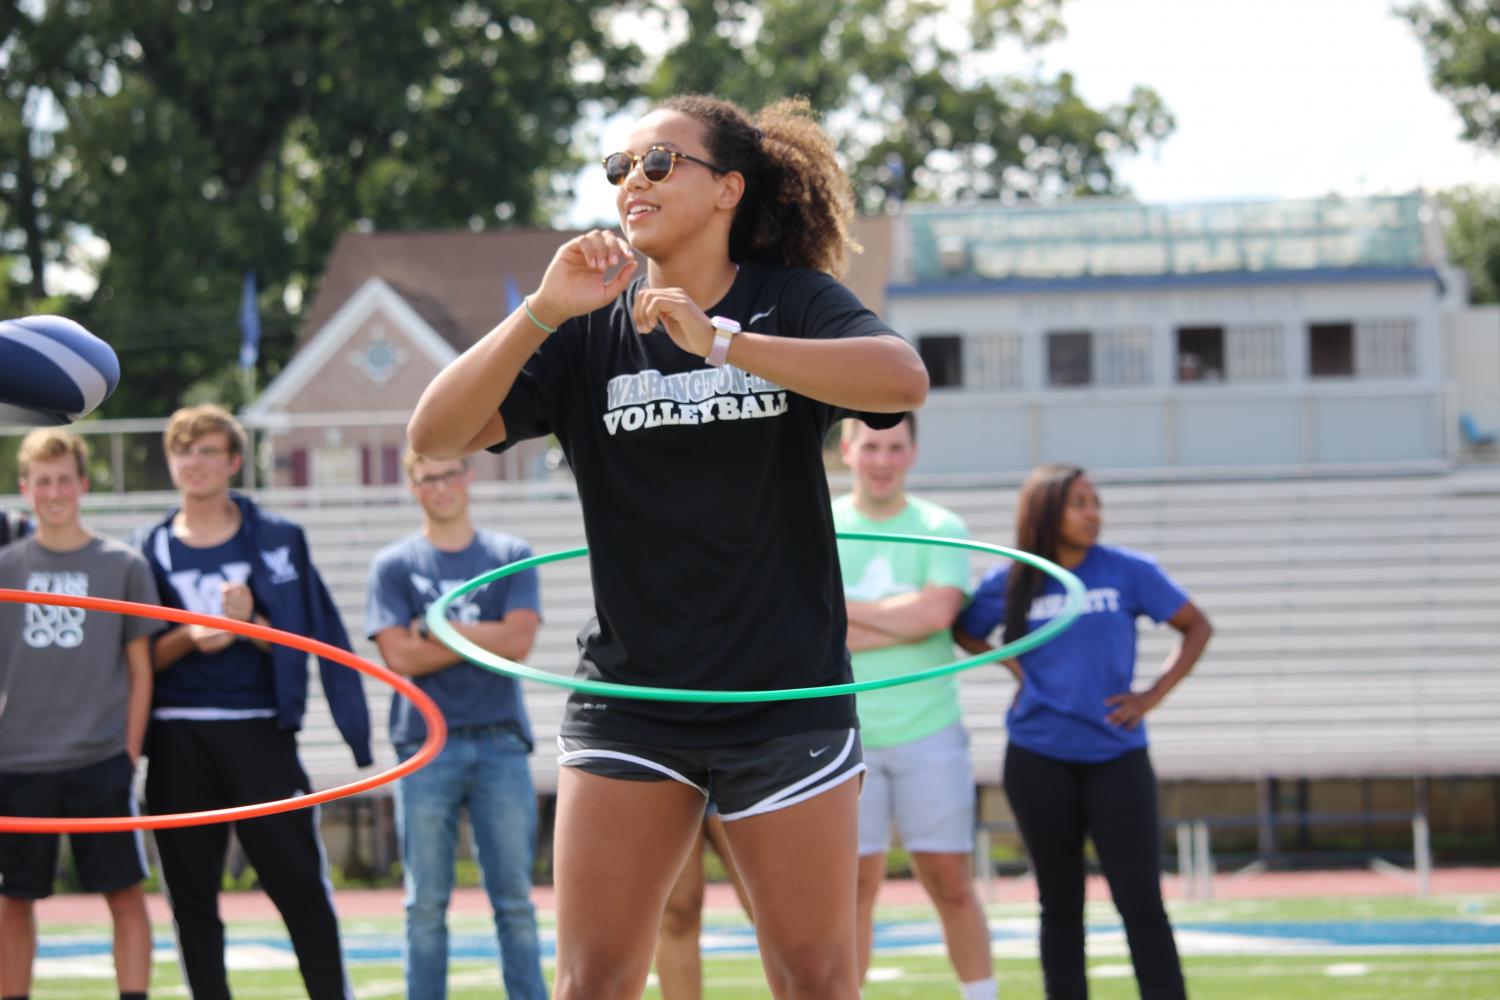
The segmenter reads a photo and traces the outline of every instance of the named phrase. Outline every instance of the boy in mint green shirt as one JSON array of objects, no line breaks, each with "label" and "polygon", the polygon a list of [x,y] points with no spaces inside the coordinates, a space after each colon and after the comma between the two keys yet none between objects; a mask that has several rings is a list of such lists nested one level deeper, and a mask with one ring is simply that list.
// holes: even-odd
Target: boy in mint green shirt
[{"label": "boy in mint green shirt", "polygon": [[[949,627],[941,624],[954,598],[950,593],[923,594],[925,587],[956,591],[960,611],[969,590],[969,557],[965,550],[890,542],[840,540],[839,551],[851,627],[850,646],[858,680],[900,676],[953,662],[955,655]],[[956,674],[931,680],[862,692],[856,696],[863,746],[868,749],[886,748],[920,739],[961,721]],[[904,508],[885,521],[872,518],[856,506],[854,493],[833,501],[836,530],[968,538],[964,520],[947,509],[914,496],[906,495]],[[904,607],[911,619],[906,631],[886,632],[879,623],[893,621],[896,607]],[[888,626],[900,630],[906,622]]]},{"label": "boy in mint green shirt", "polygon": [[[949,955],[965,1000],[994,1000],[996,992],[987,921],[971,885],[970,849],[973,839],[973,776],[955,676],[859,693],[857,706],[868,774],[860,800],[859,933],[861,975],[869,969],[875,901],[883,878],[893,819],[918,877],[939,912]],[[969,588],[969,560],[964,550],[879,541],[839,540],[839,550],[849,621],[848,643],[858,681],[904,675],[954,660],[950,626],[964,606]],[[949,510],[905,493],[905,477],[916,455],[915,419],[909,415],[897,427],[875,431],[856,419],[844,421],[840,453],[853,475],[853,491],[832,504],[837,530],[967,538],[965,522]]]}]

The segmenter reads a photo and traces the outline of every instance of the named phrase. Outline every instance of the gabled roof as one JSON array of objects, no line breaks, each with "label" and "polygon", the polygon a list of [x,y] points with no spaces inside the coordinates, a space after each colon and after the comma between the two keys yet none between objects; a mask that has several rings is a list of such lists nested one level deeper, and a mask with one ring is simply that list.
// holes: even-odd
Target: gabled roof
[{"label": "gabled roof", "polygon": [[314,335],[303,342],[287,365],[245,411],[247,417],[260,416],[283,409],[292,402],[306,385],[316,377],[371,316],[378,312],[397,325],[413,345],[441,369],[460,354],[414,306],[408,298],[398,293],[386,281],[372,276],[347,298],[336,312],[316,328]]},{"label": "gabled roof", "polygon": [[512,276],[522,293],[535,289],[557,247],[580,231],[538,230],[479,231],[434,231],[344,234],[335,246],[307,320],[301,344],[306,344],[368,279],[379,278],[398,293],[434,332],[459,352],[475,343],[506,314],[506,279]]}]

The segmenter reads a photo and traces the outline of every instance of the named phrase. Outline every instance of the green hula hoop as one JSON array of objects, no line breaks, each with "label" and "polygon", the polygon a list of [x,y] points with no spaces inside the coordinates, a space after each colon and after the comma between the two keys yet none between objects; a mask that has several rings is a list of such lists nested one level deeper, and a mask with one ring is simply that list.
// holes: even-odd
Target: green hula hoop
[{"label": "green hula hoop", "polygon": [[839,539],[881,541],[964,549],[999,555],[1033,567],[1062,583],[1067,593],[1062,613],[1037,630],[993,650],[951,663],[902,676],[803,688],[760,690],[701,690],[632,685],[585,679],[555,674],[506,659],[473,643],[451,626],[446,613],[455,600],[496,580],[553,562],[586,556],[587,546],[522,559],[471,579],[439,597],[427,610],[426,622],[431,633],[453,652],[480,667],[505,676],[544,683],[582,693],[662,701],[704,703],[742,703],[791,700],[849,694],[937,678],[1023,654],[1046,643],[1073,624],[1084,607],[1086,590],[1076,576],[1050,561],[1016,549],[964,539],[869,532],[837,532]]}]

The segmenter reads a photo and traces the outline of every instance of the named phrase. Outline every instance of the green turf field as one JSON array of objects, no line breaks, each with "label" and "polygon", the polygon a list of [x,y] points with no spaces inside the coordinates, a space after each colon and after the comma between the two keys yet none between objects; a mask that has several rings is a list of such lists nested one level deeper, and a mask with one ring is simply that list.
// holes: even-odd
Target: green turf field
[{"label": "green turf field", "polygon": [[[1197,1000],[1249,1000],[1345,1000],[1435,998],[1446,1000],[1493,1000],[1500,992],[1500,955],[1491,954],[1369,957],[1342,963],[1327,959],[1197,958],[1186,961],[1190,993]],[[951,975],[940,957],[916,957],[879,962],[876,969],[900,977],[893,982],[871,981],[864,990],[865,1000],[921,1000],[956,996]],[[771,995],[760,976],[758,961],[724,958],[706,964],[705,996],[713,1000],[764,1000]],[[243,972],[231,977],[236,998],[260,997],[281,1000],[303,996],[295,972]],[[1000,960],[997,969],[1004,1000],[1041,1000],[1040,972],[1034,961]],[[498,974],[470,963],[454,967],[449,994],[451,1000],[493,1000],[500,995]],[[399,965],[380,967],[360,966],[352,974],[358,998],[401,997],[404,992]],[[1125,966],[1094,961],[1090,996],[1102,1000],[1132,1000],[1139,996]],[[97,981],[65,980],[36,984],[33,1000],[104,1000],[116,996],[106,984]],[[153,982],[152,997],[187,996],[173,967],[159,965]],[[647,988],[645,998],[659,998],[655,988]]]},{"label": "green turf field", "polygon": [[[1202,902],[1173,904],[1192,997],[1228,1000],[1330,1000],[1432,998],[1447,1000],[1493,1000],[1500,995],[1500,950],[1487,930],[1500,923],[1500,896],[1424,900],[1396,898]],[[939,947],[930,944],[879,953],[863,995],[869,1000],[954,997],[954,982]],[[1030,937],[1034,906],[993,906],[989,912],[997,933],[997,972],[1005,1000],[1042,998],[1040,972]],[[1108,905],[1090,908],[1092,996],[1101,1000],[1124,1000],[1138,996]],[[708,954],[705,959],[705,997],[732,1000],[770,997],[754,956]],[[236,997],[295,998],[303,995],[294,968],[255,968],[254,953],[247,949],[231,976]],[[1346,928],[1357,921],[1371,932],[1370,942],[1343,950],[1321,947],[1309,955],[1271,935],[1262,950],[1254,944],[1272,929],[1325,928],[1331,920]],[[453,962],[449,996],[456,1000],[492,999],[502,994],[493,960],[470,958]],[[404,993],[399,960],[350,962],[351,973],[359,998],[400,997]],[[34,984],[33,1000],[107,1000],[114,995],[109,979],[48,975]],[[345,922],[346,947],[379,940],[399,943],[399,918]],[[154,967],[153,997],[186,996],[174,961],[167,956]],[[932,917],[930,909],[914,908],[883,910],[878,917],[885,927],[917,926]],[[743,922],[728,914],[713,914],[705,935],[708,941],[746,936]],[[101,927],[44,928],[44,944],[58,944],[103,934]],[[1237,954],[1215,953],[1202,935],[1208,927],[1250,947]],[[279,935],[279,928],[267,925],[238,925],[230,929],[231,942]],[[1441,938],[1448,927],[1454,928],[1454,943],[1402,944],[1401,928]],[[468,918],[452,921],[453,936],[489,934],[487,922]],[[1470,948],[1463,945],[1463,929],[1485,931],[1485,943]],[[650,987],[645,997],[660,996]]]}]

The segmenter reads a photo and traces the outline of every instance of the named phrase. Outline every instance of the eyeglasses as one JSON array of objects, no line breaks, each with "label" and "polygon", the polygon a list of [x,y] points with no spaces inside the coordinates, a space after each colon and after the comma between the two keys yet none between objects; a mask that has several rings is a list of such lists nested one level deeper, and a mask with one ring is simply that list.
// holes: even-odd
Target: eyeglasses
[{"label": "eyeglasses", "polygon": [[713,163],[688,154],[661,146],[652,146],[641,157],[629,152],[616,152],[604,158],[603,165],[608,182],[616,186],[622,185],[637,163],[641,164],[643,174],[647,181],[653,184],[662,183],[670,177],[678,160],[685,160],[702,165],[716,173],[723,174],[729,171]]},{"label": "eyeglasses", "polygon": [[465,466],[445,472],[426,476],[412,480],[413,485],[419,488],[427,488],[439,485],[450,485],[454,483],[468,471]]},{"label": "eyeglasses", "polygon": [[193,458],[197,459],[214,460],[229,454],[226,447],[205,445],[206,446],[192,446],[172,450],[171,454],[175,457],[181,459]]}]

